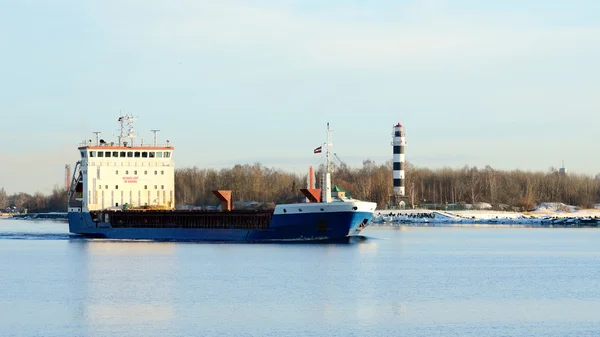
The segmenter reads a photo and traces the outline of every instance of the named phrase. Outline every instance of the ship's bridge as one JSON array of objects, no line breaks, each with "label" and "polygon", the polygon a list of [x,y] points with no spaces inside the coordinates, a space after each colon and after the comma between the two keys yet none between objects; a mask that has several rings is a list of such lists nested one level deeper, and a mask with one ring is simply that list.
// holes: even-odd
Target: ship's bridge
[{"label": "ship's bridge", "polygon": [[108,208],[141,207],[154,207],[170,209],[174,208],[174,171],[173,154],[174,148],[170,144],[162,145],[141,145],[131,146],[117,145],[102,142],[94,145],[82,144],[78,147],[81,157],[81,173],[82,192],[79,198],[82,202],[83,211],[99,210]]},{"label": "ship's bridge", "polygon": [[93,158],[97,159],[104,158],[153,158],[160,159],[164,158],[166,159],[171,158],[174,148],[171,146],[139,146],[131,147],[106,145],[108,146],[80,146],[79,149],[82,159],[87,158]]}]

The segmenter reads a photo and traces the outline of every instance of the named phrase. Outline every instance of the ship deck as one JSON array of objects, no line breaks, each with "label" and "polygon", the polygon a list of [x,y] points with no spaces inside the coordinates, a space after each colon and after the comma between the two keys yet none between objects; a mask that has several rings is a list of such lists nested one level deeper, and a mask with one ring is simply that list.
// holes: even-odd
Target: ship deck
[{"label": "ship deck", "polygon": [[232,229],[267,229],[273,215],[274,209],[268,210],[257,210],[207,211],[185,210],[107,210],[90,212],[93,220],[108,222],[114,228],[177,228]]}]

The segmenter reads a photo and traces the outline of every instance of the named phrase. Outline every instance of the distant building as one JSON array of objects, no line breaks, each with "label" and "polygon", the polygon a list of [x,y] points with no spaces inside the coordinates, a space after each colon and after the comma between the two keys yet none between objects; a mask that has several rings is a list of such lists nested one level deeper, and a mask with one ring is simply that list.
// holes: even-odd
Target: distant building
[{"label": "distant building", "polygon": [[567,173],[567,169],[565,168],[564,161],[562,163],[562,167],[558,169],[559,174],[564,175],[568,174]]}]

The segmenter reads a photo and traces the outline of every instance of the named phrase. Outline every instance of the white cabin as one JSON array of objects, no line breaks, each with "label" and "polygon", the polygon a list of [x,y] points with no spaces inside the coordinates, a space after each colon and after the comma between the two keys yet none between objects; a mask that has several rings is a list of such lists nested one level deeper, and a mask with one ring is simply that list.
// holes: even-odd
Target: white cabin
[{"label": "white cabin", "polygon": [[82,189],[81,198],[83,211],[99,210],[109,208],[122,208],[126,204],[133,208],[147,206],[174,209],[174,178],[173,147],[138,146],[132,147],[101,145],[99,146],[85,146],[79,147],[81,157]]},{"label": "white cabin", "polygon": [[[127,135],[122,134],[117,144],[97,139],[95,144],[90,140],[82,144],[78,147],[80,154],[79,170],[76,174],[72,191],[76,201],[82,203],[69,211],[87,212],[112,208],[138,208],[143,207],[173,209],[175,204],[174,193],[174,169],[173,154],[174,148],[167,141],[167,145],[159,145],[155,142],[151,145],[144,144],[132,146],[123,140]],[[126,119],[132,119],[128,115],[118,119],[124,129]]]}]

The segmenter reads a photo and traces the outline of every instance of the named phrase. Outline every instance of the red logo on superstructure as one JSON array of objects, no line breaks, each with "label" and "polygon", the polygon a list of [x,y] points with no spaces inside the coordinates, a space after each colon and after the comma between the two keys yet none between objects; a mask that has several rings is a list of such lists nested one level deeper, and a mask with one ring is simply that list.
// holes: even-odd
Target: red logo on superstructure
[{"label": "red logo on superstructure", "polygon": [[123,182],[126,183],[137,183],[138,181],[138,176],[126,176],[124,177],[123,178]]}]

